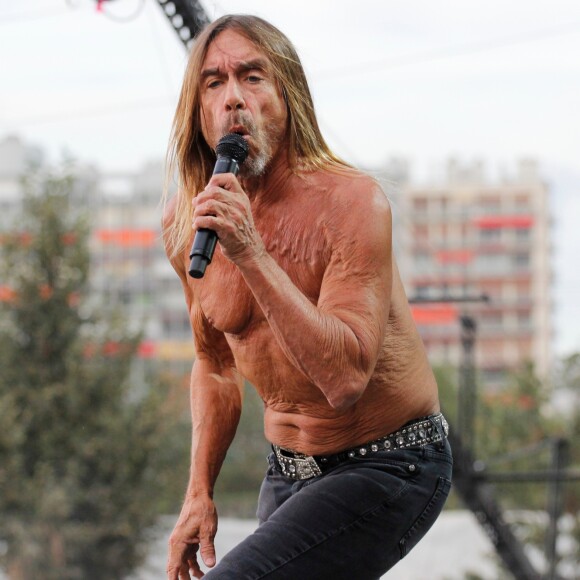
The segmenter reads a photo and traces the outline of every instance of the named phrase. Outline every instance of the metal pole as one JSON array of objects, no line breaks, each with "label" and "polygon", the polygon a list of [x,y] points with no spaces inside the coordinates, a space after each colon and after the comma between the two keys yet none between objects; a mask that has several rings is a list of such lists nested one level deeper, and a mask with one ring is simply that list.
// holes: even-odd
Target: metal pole
[{"label": "metal pole", "polygon": [[[557,477],[550,481],[548,485],[548,505],[547,510],[549,518],[548,529],[546,535],[546,546],[545,551],[548,568],[546,576],[547,580],[557,580],[557,566],[558,562],[557,553],[558,522],[562,512],[562,507],[563,501],[562,492],[563,482],[561,478]],[[553,439],[551,469],[559,474],[565,469],[568,459],[568,455],[569,445],[567,440],[561,438]]]},{"label": "metal pole", "polygon": [[477,326],[474,318],[467,315],[460,315],[461,331],[462,359],[460,370],[458,398],[458,428],[464,446],[473,454],[475,453],[475,417],[477,402],[475,372],[475,348],[476,330]]}]

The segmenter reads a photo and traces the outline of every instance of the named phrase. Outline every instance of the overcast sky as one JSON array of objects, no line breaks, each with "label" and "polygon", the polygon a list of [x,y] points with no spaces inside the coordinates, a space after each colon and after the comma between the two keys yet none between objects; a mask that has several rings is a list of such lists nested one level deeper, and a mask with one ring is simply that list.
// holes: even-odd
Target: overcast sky
[{"label": "overcast sky", "polygon": [[[580,3],[575,0],[336,0],[206,0],[201,2],[212,19],[230,11],[261,15],[283,30],[294,41],[309,76],[322,129],[332,147],[347,160],[359,166],[379,168],[391,155],[407,157],[417,179],[429,179],[452,156],[464,161],[483,159],[492,177],[498,171],[514,172],[517,159],[531,156],[538,159],[543,176],[552,186],[552,207],[555,220],[554,241],[556,351],[560,354],[580,349],[580,274],[577,255],[580,250],[580,27]],[[0,139],[11,133],[45,148],[55,160],[63,149],[104,169],[136,169],[146,160],[163,157],[186,59],[185,51],[155,0],[116,0],[105,4],[105,13],[97,13],[95,0],[0,0]]]}]

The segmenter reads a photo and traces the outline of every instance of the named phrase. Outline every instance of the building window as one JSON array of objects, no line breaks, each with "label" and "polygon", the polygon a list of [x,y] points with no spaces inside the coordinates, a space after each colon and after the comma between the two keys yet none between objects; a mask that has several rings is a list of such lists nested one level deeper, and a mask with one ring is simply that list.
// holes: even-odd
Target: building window
[{"label": "building window", "polygon": [[501,312],[496,312],[492,311],[490,312],[486,312],[482,314],[482,321],[485,325],[494,327],[501,326],[503,321],[503,317]]},{"label": "building window", "polygon": [[484,214],[489,215],[493,215],[501,213],[501,202],[500,198],[496,197],[489,197],[485,196],[480,198],[480,202],[479,204]]},{"label": "building window", "polygon": [[495,275],[499,274],[503,274],[509,271],[510,265],[508,258],[505,254],[491,253],[481,253],[476,258],[476,271],[483,274],[491,274]]},{"label": "building window", "polygon": [[517,284],[517,296],[519,301],[521,301],[525,302],[530,300],[530,284],[528,283]]},{"label": "building window", "polygon": [[415,254],[415,260],[417,269],[423,269],[428,268],[431,264],[431,258],[429,253],[422,251],[420,251]]},{"label": "building window", "polygon": [[414,211],[423,213],[427,211],[427,199],[418,197],[413,199],[413,209]]},{"label": "building window", "polygon": [[516,213],[528,213],[531,208],[531,204],[529,196],[525,195],[519,195],[515,197],[515,207]]},{"label": "building window", "polygon": [[517,316],[518,323],[518,327],[523,330],[530,330],[531,328],[531,318],[529,313],[524,313],[520,312]]},{"label": "building window", "polygon": [[428,230],[427,226],[423,225],[415,225],[414,228],[414,237],[416,241],[420,242],[424,242],[428,240]]},{"label": "building window", "polygon": [[530,238],[530,230],[527,228],[519,228],[515,230],[516,240],[519,241],[528,241]]},{"label": "building window", "polygon": [[501,231],[498,227],[498,229],[480,229],[480,240],[485,243],[495,242],[499,242],[501,239]]},{"label": "building window", "polygon": [[516,269],[525,269],[529,267],[530,263],[530,258],[528,253],[517,253],[513,258],[513,264]]},{"label": "building window", "polygon": [[430,291],[430,287],[428,286],[417,286],[415,289],[416,297],[418,298],[422,298],[424,299],[429,297]]}]

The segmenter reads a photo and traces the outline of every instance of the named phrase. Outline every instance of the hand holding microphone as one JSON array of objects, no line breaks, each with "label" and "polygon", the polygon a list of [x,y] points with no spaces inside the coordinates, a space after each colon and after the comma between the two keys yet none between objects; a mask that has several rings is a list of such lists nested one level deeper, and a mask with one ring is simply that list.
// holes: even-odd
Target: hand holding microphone
[{"label": "hand holding microphone", "polygon": [[[221,138],[216,147],[217,160],[214,168],[213,175],[219,174],[230,173],[237,175],[239,170],[239,166],[244,162],[248,154],[248,145],[245,139],[241,136],[235,133],[230,133]],[[203,228],[196,232],[193,244],[189,255],[190,259],[189,275],[195,278],[203,278],[206,268],[211,262],[214,253],[218,238],[215,231]]]}]

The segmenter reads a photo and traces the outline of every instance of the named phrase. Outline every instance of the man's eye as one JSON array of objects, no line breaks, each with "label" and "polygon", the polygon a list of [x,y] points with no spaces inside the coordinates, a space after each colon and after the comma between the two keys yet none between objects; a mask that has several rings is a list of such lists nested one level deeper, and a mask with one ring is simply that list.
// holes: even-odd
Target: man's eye
[{"label": "man's eye", "polygon": [[255,75],[249,75],[247,78],[247,80],[251,83],[257,83],[261,81],[262,80],[261,77],[259,77]]},{"label": "man's eye", "polygon": [[214,81],[210,81],[207,86],[209,87],[207,88],[215,88],[219,86],[220,85],[220,81],[218,80],[212,80]]}]

